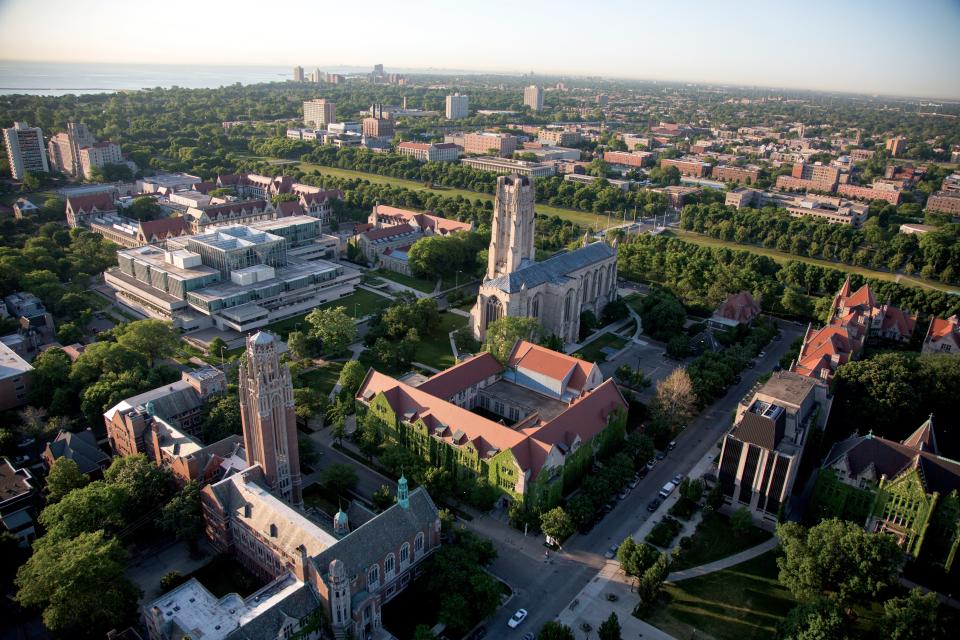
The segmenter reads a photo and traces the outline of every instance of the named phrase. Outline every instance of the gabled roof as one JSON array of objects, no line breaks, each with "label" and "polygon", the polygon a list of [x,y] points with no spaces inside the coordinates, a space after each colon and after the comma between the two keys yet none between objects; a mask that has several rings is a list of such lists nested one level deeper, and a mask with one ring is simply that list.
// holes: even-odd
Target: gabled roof
[{"label": "gabled roof", "polygon": [[286,217],[303,215],[304,212],[299,202],[295,201],[285,201],[279,203],[277,207],[279,215],[279,217]]},{"label": "gabled roof", "polygon": [[[931,451],[920,450],[904,444],[869,434],[864,436],[855,435],[834,445],[825,459],[824,466],[829,468],[845,456],[847,465],[853,477],[857,477],[866,469],[872,465],[878,475],[886,476],[890,480],[897,478],[907,471],[916,468],[927,492],[938,492],[942,495],[960,489],[960,463],[937,455]],[[908,440],[912,439],[916,432]]]},{"label": "gabled roof", "polygon": [[489,377],[502,372],[503,366],[488,352],[481,352],[433,376],[421,384],[417,388],[434,396],[445,399],[451,398],[460,391]]},{"label": "gabled roof", "polygon": [[573,357],[521,339],[516,343],[507,360],[509,366],[518,369],[525,369],[558,381],[567,381],[567,386],[581,392],[596,364]]},{"label": "gabled roof", "polygon": [[161,240],[170,237],[174,237],[190,233],[190,229],[188,221],[183,216],[177,216],[155,220],[145,221],[140,221],[139,226],[140,232],[144,239],[149,241],[155,238]]},{"label": "gabled roof", "polygon": [[960,320],[957,315],[954,315],[945,320],[938,317],[934,317],[929,325],[925,342],[939,342],[943,341],[952,342],[955,348],[960,350]]},{"label": "gabled roof", "polygon": [[593,390],[586,393],[575,400],[568,409],[533,433],[532,439],[549,444],[563,444],[569,447],[578,437],[582,442],[586,442],[599,433],[607,426],[608,420],[616,410],[627,410],[627,404],[613,379],[608,379]]},{"label": "gabled roof", "polygon": [[882,309],[883,311],[883,321],[881,331],[888,331],[895,329],[899,335],[910,337],[912,335],[916,322],[916,318],[896,307],[889,305],[884,305]]},{"label": "gabled roof", "polygon": [[548,282],[560,282],[570,273],[594,264],[605,259],[615,257],[616,250],[604,242],[595,242],[563,254],[556,255],[542,262],[534,262],[511,273],[490,280],[484,285],[494,287],[506,293],[513,293],[519,291],[524,286],[529,289]]},{"label": "gabled roof", "polygon": [[75,212],[81,211],[88,212],[95,209],[102,212],[107,211],[115,211],[117,208],[111,196],[108,192],[99,192],[93,194],[67,197],[67,207],[71,210]]},{"label": "gabled roof", "polygon": [[63,456],[71,459],[76,463],[81,473],[88,474],[102,468],[109,462],[110,457],[97,446],[96,439],[91,429],[76,433],[65,431],[61,431],[52,442],[47,444],[47,450],[53,461]]},{"label": "gabled roof", "polygon": [[826,377],[830,377],[834,371],[833,358],[837,358],[840,365],[849,360],[851,354],[859,348],[858,343],[851,335],[848,327],[831,324],[808,334],[792,371],[811,377],[823,378],[822,373],[824,369],[830,370]]},{"label": "gabled roof", "polygon": [[364,237],[370,241],[376,241],[398,236],[414,233],[415,229],[407,223],[375,229],[364,232]]},{"label": "gabled roof", "polygon": [[716,315],[741,323],[747,323],[754,319],[761,311],[760,307],[756,302],[750,292],[746,291],[741,292],[729,295],[716,311]]},{"label": "gabled roof", "polygon": [[925,422],[912,434],[902,441],[902,445],[918,451],[928,451],[936,455],[939,454],[935,436],[931,414]]}]

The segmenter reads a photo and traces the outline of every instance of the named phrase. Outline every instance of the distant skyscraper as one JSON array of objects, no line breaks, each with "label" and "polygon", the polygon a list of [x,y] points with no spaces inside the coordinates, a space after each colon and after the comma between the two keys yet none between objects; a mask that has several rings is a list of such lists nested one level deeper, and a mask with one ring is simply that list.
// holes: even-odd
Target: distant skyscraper
[{"label": "distant skyscraper", "polygon": [[325,129],[327,125],[335,121],[335,103],[324,99],[314,99],[303,103],[305,125]]},{"label": "distant skyscraper", "polygon": [[81,155],[81,149],[93,146],[98,142],[85,124],[70,122],[67,126],[67,131],[59,133],[52,137],[48,144],[49,162],[53,169],[69,175],[78,176],[83,175]]},{"label": "distant skyscraper", "polygon": [[446,118],[452,120],[466,118],[469,114],[469,96],[456,93],[455,94],[446,96]]},{"label": "distant skyscraper", "polygon": [[31,127],[22,122],[15,122],[14,126],[3,130],[5,143],[11,172],[14,179],[21,180],[28,172],[35,173],[49,173],[46,150],[44,146],[42,130],[38,127]]},{"label": "distant skyscraper", "polygon": [[304,82],[304,70],[302,66],[297,66],[293,68],[293,82]]},{"label": "distant skyscraper", "polygon": [[314,73],[313,81],[316,83],[320,83],[324,81],[324,75],[319,68],[315,68]]},{"label": "distant skyscraper", "polygon": [[276,340],[268,333],[259,332],[247,338],[246,361],[241,364],[239,374],[240,403],[244,442],[249,465],[260,464],[272,492],[296,507],[302,507],[302,496],[295,409],[291,376],[288,366],[280,364]]},{"label": "distant skyscraper", "polygon": [[543,89],[536,85],[529,85],[524,90],[524,104],[535,111],[540,111],[543,107]]}]

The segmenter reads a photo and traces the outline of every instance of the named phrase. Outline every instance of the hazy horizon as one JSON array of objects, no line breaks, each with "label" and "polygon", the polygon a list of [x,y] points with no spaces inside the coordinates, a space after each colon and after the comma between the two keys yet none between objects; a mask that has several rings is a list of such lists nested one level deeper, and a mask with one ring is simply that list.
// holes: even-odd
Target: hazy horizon
[{"label": "hazy horizon", "polygon": [[[424,0],[411,7],[376,1],[354,7],[339,5],[322,6],[302,0],[275,0],[265,12],[263,4],[246,0],[223,4],[169,0],[161,13],[153,6],[102,0],[67,5],[51,0],[0,0],[0,60],[11,62],[284,67],[369,68],[379,62],[389,71],[518,75],[532,71],[539,75],[669,82],[960,100],[960,76],[955,67],[960,55],[960,0],[927,0],[907,6],[890,0],[810,1],[799,7],[749,0],[722,3],[694,0],[681,6],[602,0],[587,5],[568,1],[515,4],[494,0],[467,10],[436,0]],[[596,23],[581,29],[588,15]],[[87,60],[77,60],[78,49]]]}]

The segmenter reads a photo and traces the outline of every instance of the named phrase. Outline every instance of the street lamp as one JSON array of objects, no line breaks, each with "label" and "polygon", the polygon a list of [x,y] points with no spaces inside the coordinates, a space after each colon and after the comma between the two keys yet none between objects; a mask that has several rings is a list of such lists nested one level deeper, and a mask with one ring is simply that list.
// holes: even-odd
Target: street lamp
[{"label": "street lamp", "polygon": [[455,276],[455,289],[459,288],[458,287],[458,277],[462,270],[457,270]]}]

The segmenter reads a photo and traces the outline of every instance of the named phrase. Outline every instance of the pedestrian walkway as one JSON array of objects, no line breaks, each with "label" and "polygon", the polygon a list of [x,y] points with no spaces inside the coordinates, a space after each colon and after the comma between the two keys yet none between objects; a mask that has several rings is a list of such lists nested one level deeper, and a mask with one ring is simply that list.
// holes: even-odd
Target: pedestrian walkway
[{"label": "pedestrian walkway", "polygon": [[745,562],[775,549],[779,543],[777,537],[773,537],[768,540],[756,546],[738,553],[716,561],[688,569],[670,573],[667,578],[667,582],[676,582],[720,571]]},{"label": "pedestrian walkway", "polygon": [[[362,342],[356,342],[348,346],[348,348],[351,354],[349,360],[358,360],[360,355],[364,350],[365,348]],[[332,402],[335,400],[342,387],[338,378],[338,380],[331,391],[328,396],[328,400]]]}]

